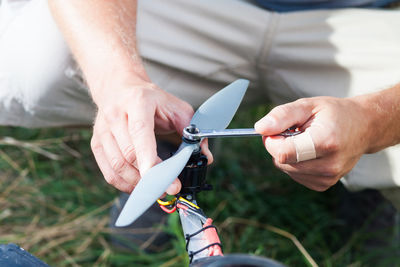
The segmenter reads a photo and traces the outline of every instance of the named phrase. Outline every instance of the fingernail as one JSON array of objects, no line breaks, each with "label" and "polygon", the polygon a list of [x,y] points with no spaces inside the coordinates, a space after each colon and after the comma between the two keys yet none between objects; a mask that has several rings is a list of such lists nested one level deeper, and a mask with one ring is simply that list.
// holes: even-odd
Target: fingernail
[{"label": "fingernail", "polygon": [[256,131],[261,132],[262,132],[270,128],[273,128],[275,125],[275,120],[268,116],[265,116],[265,117],[256,122],[254,128],[255,126]]}]

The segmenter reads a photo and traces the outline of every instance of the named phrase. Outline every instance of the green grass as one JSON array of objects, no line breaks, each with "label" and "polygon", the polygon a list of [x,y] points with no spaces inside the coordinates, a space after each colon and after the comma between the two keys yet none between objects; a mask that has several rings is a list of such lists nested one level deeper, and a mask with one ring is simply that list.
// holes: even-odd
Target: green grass
[{"label": "green grass", "polygon": [[[119,193],[104,181],[91,154],[89,144],[91,134],[90,130],[51,129],[31,130],[20,128],[2,127],[0,133],[0,243],[16,243],[53,266],[187,266],[187,259],[178,216],[172,214],[165,229],[173,237],[159,253],[146,253],[138,249],[128,252],[122,252],[112,246],[110,239],[112,232],[108,225],[110,207]],[[200,193],[199,202],[204,211],[212,218],[219,229],[225,253],[248,253],[272,258],[290,266],[309,266],[308,262],[293,241],[295,237],[312,258],[321,266],[373,266],[377,259],[386,259],[379,266],[400,266],[400,261],[387,249],[367,250],[364,245],[373,233],[368,230],[368,220],[357,231],[349,231],[343,220],[338,219],[338,208],[343,188],[339,185],[323,193],[314,192],[294,182],[274,168],[270,157],[263,147],[259,138],[219,140],[214,146],[215,162],[210,168],[207,179],[214,187],[214,191]],[[243,112],[232,122],[232,127],[249,127],[266,112],[266,108],[255,108],[250,111]],[[383,239],[388,238],[388,233],[378,233]]]}]

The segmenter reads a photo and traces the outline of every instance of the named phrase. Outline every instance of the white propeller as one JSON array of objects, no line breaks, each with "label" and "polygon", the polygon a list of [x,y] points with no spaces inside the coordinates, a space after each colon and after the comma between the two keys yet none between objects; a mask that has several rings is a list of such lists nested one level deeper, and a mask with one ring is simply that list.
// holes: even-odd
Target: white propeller
[{"label": "white propeller", "polygon": [[[193,152],[199,147],[199,143],[192,143],[183,141],[176,153],[168,159],[154,166],[145,173],[129,197],[122,210],[117,220],[115,225],[119,227],[127,226],[133,222],[147,210],[165,191],[174,180],[181,173]],[[236,112],[241,102],[249,84],[249,80],[239,79],[222,89],[212,96],[200,106],[192,118],[191,123],[199,129],[212,129],[219,130],[224,129],[228,126]]]}]

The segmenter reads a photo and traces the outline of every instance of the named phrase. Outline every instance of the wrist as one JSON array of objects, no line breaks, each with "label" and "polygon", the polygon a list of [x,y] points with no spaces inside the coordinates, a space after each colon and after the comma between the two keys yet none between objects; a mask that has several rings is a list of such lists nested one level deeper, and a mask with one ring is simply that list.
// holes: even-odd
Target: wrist
[{"label": "wrist", "polygon": [[378,115],[374,111],[375,108],[371,108],[374,104],[374,96],[367,94],[369,95],[363,95],[350,98],[354,106],[359,108],[360,112],[360,117],[358,117],[358,120],[363,121],[365,126],[361,129],[354,129],[353,133],[354,132],[360,132],[359,140],[363,140],[364,147],[362,149],[364,153],[374,153],[375,149],[376,149],[377,145],[376,135],[372,129],[376,129],[379,128],[379,123]]},{"label": "wrist", "polygon": [[367,144],[365,153],[375,153],[385,148],[400,143],[400,111],[398,105],[400,98],[400,86],[395,86],[395,87],[375,93],[354,97],[352,98],[359,107],[361,108],[364,115],[361,119],[365,120],[367,124],[367,130],[365,133]]},{"label": "wrist", "polygon": [[105,58],[101,60],[92,60],[89,64],[82,66],[82,69],[90,89],[91,90],[101,90],[108,81],[114,81],[112,80],[121,81],[128,80],[147,81],[149,82],[150,80],[140,59],[141,58],[135,56],[135,59],[120,57],[115,57]]},{"label": "wrist", "polygon": [[134,90],[145,85],[146,88],[151,82],[148,76],[143,67],[143,66],[138,65],[136,66],[130,66],[129,68],[108,66],[105,70],[98,70],[100,71],[91,70],[91,75],[86,76],[87,81],[93,100],[98,106],[101,105],[104,100],[108,103],[107,99],[113,95],[118,93],[118,91],[124,91],[128,88]]}]

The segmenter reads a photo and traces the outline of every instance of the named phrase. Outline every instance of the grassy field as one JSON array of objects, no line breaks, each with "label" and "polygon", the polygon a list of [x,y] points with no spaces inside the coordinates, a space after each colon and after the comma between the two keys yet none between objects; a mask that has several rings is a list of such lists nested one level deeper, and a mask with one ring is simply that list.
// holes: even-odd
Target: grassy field
[{"label": "grassy field", "polygon": [[[187,266],[187,258],[177,215],[170,215],[168,225],[163,228],[173,236],[159,253],[146,253],[138,249],[128,252],[115,249],[109,240],[113,230],[109,228],[109,209],[118,195],[117,191],[104,182],[91,154],[89,143],[91,134],[90,130],[50,129],[32,130],[4,127],[0,131],[0,243],[16,243],[53,266]],[[225,253],[248,253],[272,258],[290,266],[310,266],[310,262],[299,249],[301,245],[319,266],[374,266],[378,260],[380,266],[400,266],[400,259],[393,254],[396,244],[388,248],[377,247],[372,249],[365,246],[368,240],[377,236],[387,240],[390,236],[386,231],[372,232],[370,225],[377,213],[373,212],[358,229],[352,231],[345,221],[338,216],[343,188],[339,185],[323,193],[313,192],[297,184],[274,168],[268,155],[262,146],[259,138],[225,139],[215,144],[216,159],[208,174],[208,182],[214,186],[214,191],[201,193],[199,202],[206,213],[213,218],[219,229]],[[251,127],[252,123],[266,112],[265,108],[258,108],[240,113],[232,125],[238,127]]]}]

